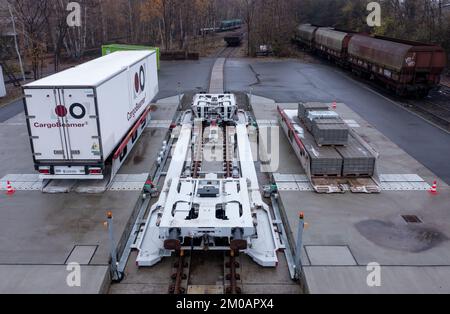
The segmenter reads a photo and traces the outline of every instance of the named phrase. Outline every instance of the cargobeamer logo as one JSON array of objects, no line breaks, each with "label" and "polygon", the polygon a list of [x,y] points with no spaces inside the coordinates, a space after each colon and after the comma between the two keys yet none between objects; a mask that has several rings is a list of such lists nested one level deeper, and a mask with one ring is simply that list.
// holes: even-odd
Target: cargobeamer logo
[{"label": "cargobeamer logo", "polygon": [[134,74],[133,79],[134,93],[135,99],[141,95],[145,90],[146,82],[146,71],[145,73],[146,64],[142,64],[139,68],[139,71],[138,71]]}]

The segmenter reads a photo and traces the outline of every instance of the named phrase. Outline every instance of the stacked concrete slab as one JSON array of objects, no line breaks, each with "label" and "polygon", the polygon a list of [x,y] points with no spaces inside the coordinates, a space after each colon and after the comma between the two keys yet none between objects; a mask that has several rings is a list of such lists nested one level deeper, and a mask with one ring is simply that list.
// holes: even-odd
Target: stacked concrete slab
[{"label": "stacked concrete slab", "polygon": [[300,103],[297,115],[300,123],[307,128],[302,137],[304,144],[311,161],[311,175],[316,177],[325,176],[350,177],[370,177],[374,175],[375,169],[376,159],[370,151],[351,134],[350,129],[338,113],[329,110],[329,106],[325,104],[315,102],[313,103]]},{"label": "stacked concrete slab", "polygon": [[348,141],[349,128],[336,112],[330,111],[328,105],[316,102],[314,103],[299,103],[298,117],[305,125],[314,137],[318,146],[337,145],[346,145]]},{"label": "stacked concrete slab", "polygon": [[331,119],[315,119],[312,124],[312,133],[316,141],[319,146],[338,145],[347,145],[349,138],[349,128],[347,124],[340,118],[335,118]]},{"label": "stacked concrete slab", "polygon": [[328,110],[324,110],[322,111],[310,111],[309,110],[308,115],[304,121],[305,124],[310,132],[312,132],[314,122],[317,120],[338,119],[339,115],[335,112],[333,112]]},{"label": "stacked concrete slab", "polygon": [[336,147],[337,152],[343,157],[343,168],[342,172],[343,176],[373,176],[375,171],[376,158],[361,144],[352,136],[350,136],[348,146]]},{"label": "stacked concrete slab", "polygon": [[314,138],[308,132],[304,132],[304,139],[303,137],[305,148],[311,160],[310,164],[311,172],[312,176],[321,176],[340,177],[341,175],[343,164],[343,159],[336,149],[332,147],[319,147],[315,142]]},{"label": "stacked concrete slab", "polygon": [[303,121],[307,118],[310,111],[327,111],[329,110],[329,106],[325,104],[316,102],[312,102],[310,103],[299,103],[299,107],[298,114],[299,119]]}]

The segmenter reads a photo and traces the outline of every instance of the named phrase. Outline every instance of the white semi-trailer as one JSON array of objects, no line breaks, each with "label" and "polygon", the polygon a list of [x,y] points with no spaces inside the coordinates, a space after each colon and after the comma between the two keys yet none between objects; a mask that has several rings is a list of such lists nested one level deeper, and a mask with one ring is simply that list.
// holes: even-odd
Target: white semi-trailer
[{"label": "white semi-trailer", "polygon": [[155,51],[128,51],[126,52],[117,52],[34,82],[24,86],[24,104],[35,168],[40,174],[42,179],[104,179],[115,175],[150,120],[150,103],[158,92],[157,60]]}]

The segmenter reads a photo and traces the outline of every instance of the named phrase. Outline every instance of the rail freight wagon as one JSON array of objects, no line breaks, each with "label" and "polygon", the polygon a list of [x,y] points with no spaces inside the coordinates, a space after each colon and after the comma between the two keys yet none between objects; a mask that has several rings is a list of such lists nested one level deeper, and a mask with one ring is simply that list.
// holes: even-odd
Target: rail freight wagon
[{"label": "rail freight wagon", "polygon": [[220,27],[220,31],[222,32],[239,29],[242,25],[242,20],[238,19],[235,19],[231,20],[226,20],[222,21]]},{"label": "rail freight wagon", "polygon": [[43,179],[106,179],[115,175],[148,123],[151,102],[158,92],[157,62],[155,51],[128,51],[111,54],[34,82],[24,86],[24,105],[35,167]]},{"label": "rail freight wagon", "polygon": [[393,90],[400,96],[411,95],[424,96],[428,95],[429,91],[440,83],[440,76],[446,65],[446,56],[445,52],[441,47],[417,42],[407,41],[383,37],[372,37],[361,35],[353,35],[349,43],[348,50],[348,60],[354,69],[361,71],[375,77],[384,82],[387,87]]},{"label": "rail freight wagon", "polygon": [[446,65],[446,58],[445,51],[440,47],[435,45],[376,36],[372,36],[342,31],[327,27],[321,27],[308,24],[303,24],[298,27],[294,41],[314,52],[333,60],[339,65],[345,67],[362,76],[382,82],[387,88],[392,90],[401,96],[425,96],[440,83],[440,76]]},{"label": "rail freight wagon", "polygon": [[158,70],[160,70],[160,62],[161,54],[160,49],[159,47],[155,47],[136,45],[115,44],[111,44],[109,45],[103,45],[102,48],[102,56],[105,56],[112,53],[119,51],[129,51],[144,50],[148,51],[155,50],[157,59]]},{"label": "rail freight wagon", "polygon": [[316,26],[309,24],[302,24],[297,28],[294,40],[298,43],[302,45],[311,50],[315,49],[314,48],[315,40],[315,35],[318,28],[318,26]]},{"label": "rail freight wagon", "polygon": [[236,47],[241,45],[243,38],[243,34],[241,33],[232,33],[224,38],[225,41],[229,47]]},{"label": "rail freight wagon", "polygon": [[347,60],[348,46],[351,38],[353,34],[339,31],[335,30],[331,28],[318,28],[315,33],[314,47],[316,51],[324,55],[330,59],[333,59],[339,63],[339,64],[344,65]]}]

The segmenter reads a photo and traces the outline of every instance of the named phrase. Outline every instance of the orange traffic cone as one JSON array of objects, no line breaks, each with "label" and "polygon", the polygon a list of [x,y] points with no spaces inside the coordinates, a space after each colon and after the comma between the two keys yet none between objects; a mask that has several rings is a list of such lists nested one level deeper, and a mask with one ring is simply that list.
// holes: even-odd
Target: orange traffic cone
[{"label": "orange traffic cone", "polygon": [[335,100],[332,104],[332,109],[335,110],[337,109],[337,103]]},{"label": "orange traffic cone", "polygon": [[437,187],[437,181],[434,181],[434,182],[430,190],[429,191],[430,193],[434,195],[438,194]]},{"label": "orange traffic cone", "polygon": [[7,193],[5,194],[10,195],[16,194],[15,193],[16,191],[12,186],[10,181],[7,181]]}]

